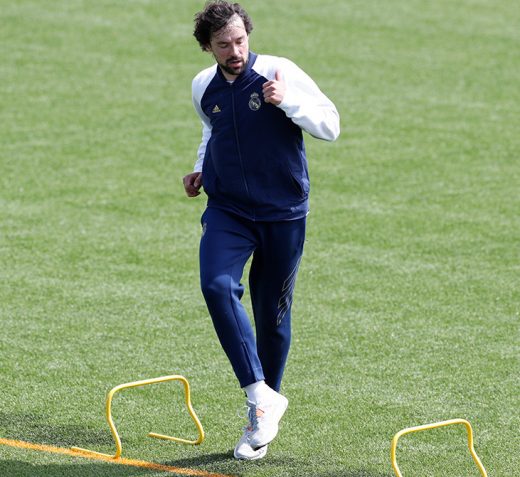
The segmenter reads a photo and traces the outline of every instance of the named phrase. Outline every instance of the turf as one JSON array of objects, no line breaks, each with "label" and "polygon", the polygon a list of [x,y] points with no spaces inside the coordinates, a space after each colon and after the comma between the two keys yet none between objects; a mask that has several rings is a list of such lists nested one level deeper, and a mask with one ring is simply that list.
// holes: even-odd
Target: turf
[{"label": "turf", "polygon": [[[288,56],[305,69],[335,102],[342,116],[343,135],[333,145],[306,138],[313,189],[306,248],[296,290],[293,345],[283,388],[291,403],[279,436],[263,462],[235,462],[230,454],[244,421],[235,415],[243,399],[214,333],[198,287],[197,250],[204,199],[185,199],[180,178],[192,168],[201,131],[190,101],[191,77],[211,62],[191,37],[193,15],[204,3],[191,0],[167,1],[0,0],[0,390],[0,437],[65,447],[77,445],[111,453],[114,447],[103,417],[105,392],[121,382],[179,373],[191,380],[194,406],[205,427],[208,439],[198,448],[146,439],[149,430],[194,438],[194,427],[184,411],[182,389],[175,383],[128,391],[116,398],[114,413],[127,457],[239,476],[390,477],[390,440],[403,428],[462,416],[474,424],[476,449],[490,476],[520,476],[519,416],[520,222],[520,110],[519,3],[512,0],[447,0],[337,1],[243,1],[256,23],[250,42],[254,51]],[[397,457],[404,476],[478,476],[466,447],[464,429],[448,428],[401,438]],[[161,473],[0,446],[0,474],[8,476],[153,476]]]}]

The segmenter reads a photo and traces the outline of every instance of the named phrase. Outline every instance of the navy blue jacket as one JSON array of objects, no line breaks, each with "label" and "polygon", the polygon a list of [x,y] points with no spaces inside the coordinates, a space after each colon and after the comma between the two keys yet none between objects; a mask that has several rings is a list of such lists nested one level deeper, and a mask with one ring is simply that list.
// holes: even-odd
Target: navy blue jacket
[{"label": "navy blue jacket", "polygon": [[[309,77],[293,63],[283,58],[255,54],[251,52],[246,69],[232,83],[228,82],[217,65],[202,71],[193,81],[193,102],[203,124],[203,135],[195,171],[202,171],[203,186],[208,198],[208,206],[224,209],[251,220],[268,221],[292,220],[303,217],[308,213],[309,179],[302,128],[318,138],[333,140],[339,135],[339,116],[334,106]],[[274,78],[276,71],[280,71],[287,86],[286,95],[279,106],[264,102],[261,85]]]}]

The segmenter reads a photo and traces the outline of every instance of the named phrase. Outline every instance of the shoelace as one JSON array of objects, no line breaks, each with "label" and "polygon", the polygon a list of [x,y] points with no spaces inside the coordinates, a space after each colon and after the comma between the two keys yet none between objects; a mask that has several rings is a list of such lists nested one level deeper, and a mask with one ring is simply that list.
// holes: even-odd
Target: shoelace
[{"label": "shoelace", "polygon": [[258,418],[256,406],[254,403],[248,403],[248,415],[251,427],[251,431],[253,431],[257,430],[258,426]]},{"label": "shoelace", "polygon": [[250,433],[254,430],[251,417],[251,410],[250,406],[246,404],[243,408],[240,408],[246,412],[241,412],[241,410],[237,410],[237,416],[242,419],[247,420],[247,424],[241,429],[245,432]]},{"label": "shoelace", "polygon": [[252,432],[258,430],[258,418],[262,416],[264,413],[261,409],[257,408],[256,404],[250,401],[246,402],[245,410],[247,408],[246,415],[237,412],[237,415],[241,418],[248,419],[248,424],[242,429],[245,431]]}]

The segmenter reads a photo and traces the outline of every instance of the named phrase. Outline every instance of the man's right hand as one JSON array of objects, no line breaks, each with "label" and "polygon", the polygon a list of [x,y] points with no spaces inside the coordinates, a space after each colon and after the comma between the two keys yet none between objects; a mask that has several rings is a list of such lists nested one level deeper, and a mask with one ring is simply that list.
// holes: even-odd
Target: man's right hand
[{"label": "man's right hand", "polygon": [[185,176],[183,179],[183,183],[186,193],[188,197],[195,197],[200,195],[200,189],[202,185],[202,172],[195,172]]}]

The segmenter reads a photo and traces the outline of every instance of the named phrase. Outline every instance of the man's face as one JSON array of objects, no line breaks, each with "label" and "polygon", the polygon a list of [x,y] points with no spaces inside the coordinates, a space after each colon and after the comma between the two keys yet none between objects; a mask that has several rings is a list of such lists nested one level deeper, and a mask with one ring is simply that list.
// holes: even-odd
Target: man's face
[{"label": "man's face", "polygon": [[228,80],[233,80],[246,68],[249,52],[248,36],[242,19],[238,15],[234,15],[226,26],[214,33],[211,38],[209,49]]}]

